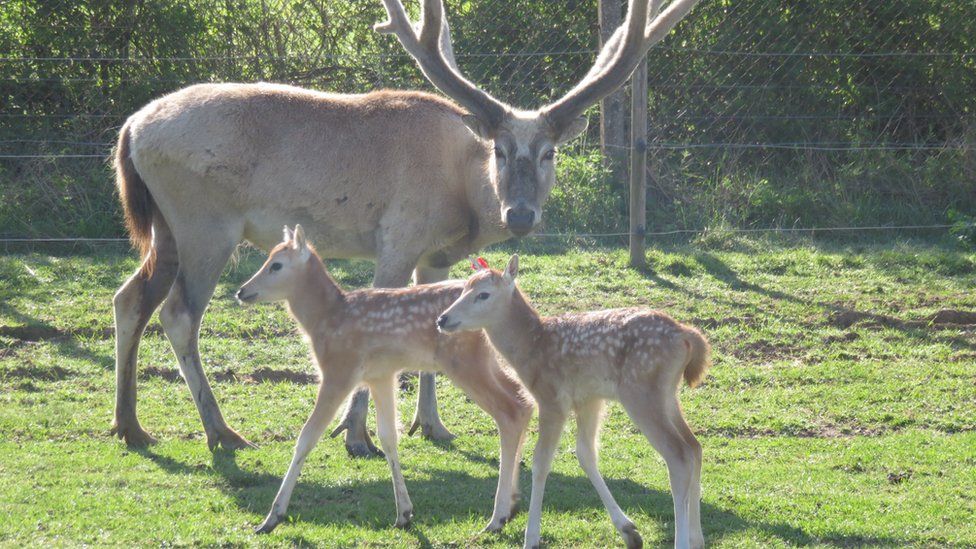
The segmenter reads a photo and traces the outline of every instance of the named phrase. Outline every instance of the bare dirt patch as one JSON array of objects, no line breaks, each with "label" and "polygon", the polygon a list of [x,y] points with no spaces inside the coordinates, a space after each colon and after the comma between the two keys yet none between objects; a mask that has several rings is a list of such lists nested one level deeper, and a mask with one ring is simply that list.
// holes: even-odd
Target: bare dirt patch
[{"label": "bare dirt patch", "polygon": [[965,326],[976,326],[976,311],[967,311],[951,309],[943,309],[924,318],[906,320],[888,315],[862,312],[848,309],[834,311],[828,318],[828,324],[840,328],[845,329],[855,325],[891,327],[898,328],[947,328]]},{"label": "bare dirt patch", "polygon": [[801,351],[798,347],[791,345],[763,339],[761,339],[733,347],[727,351],[731,355],[744,360],[774,360],[796,357]]},{"label": "bare dirt patch", "polygon": [[40,367],[33,365],[24,365],[0,372],[0,377],[44,381],[59,381],[75,376],[76,374],[66,369],[59,366],[54,366],[46,368]]},{"label": "bare dirt patch", "polygon": [[[217,371],[210,375],[211,379],[217,382],[232,382],[248,384],[252,384],[264,382],[277,383],[285,382],[299,384],[314,384],[319,382],[317,374],[291,370],[283,370],[268,368],[260,368],[249,373],[241,373],[226,369]],[[177,368],[162,368],[154,366],[148,366],[142,369],[142,375],[146,377],[153,377],[172,382],[182,382],[182,377]]]},{"label": "bare dirt patch", "polygon": [[847,332],[840,335],[832,335],[825,338],[824,341],[826,343],[845,342],[852,342],[857,340],[861,337],[858,333],[854,332]]},{"label": "bare dirt patch", "polygon": [[755,318],[751,315],[746,315],[742,316],[733,316],[725,317],[720,319],[716,318],[706,318],[698,317],[691,319],[691,323],[695,327],[703,329],[713,329],[720,326],[735,325],[739,325],[752,322]]}]

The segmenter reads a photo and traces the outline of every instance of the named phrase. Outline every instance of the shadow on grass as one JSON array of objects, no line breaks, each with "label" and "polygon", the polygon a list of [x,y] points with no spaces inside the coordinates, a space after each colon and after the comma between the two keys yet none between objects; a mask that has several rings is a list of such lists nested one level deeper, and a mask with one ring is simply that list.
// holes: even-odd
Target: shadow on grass
[{"label": "shadow on grass", "polygon": [[[349,525],[380,530],[392,528],[395,513],[391,481],[384,479],[340,486],[300,480],[295,488],[289,509],[290,520],[323,525]],[[489,518],[496,482],[494,474],[483,478],[456,471],[426,470],[426,479],[410,480],[410,468],[420,468],[415,465],[404,470],[415,512],[414,525],[407,532],[416,537],[420,547],[431,547],[432,543],[422,531],[424,526],[449,523],[463,517],[482,515],[486,524]],[[255,514],[255,526],[269,509],[281,482],[280,476],[244,470],[238,465],[235,452],[219,450],[213,454],[212,469],[191,465],[146,449],[137,452],[168,473],[175,475],[217,475],[224,481],[216,483],[242,509]],[[795,545],[870,546],[897,546],[911,541],[892,537],[863,536],[832,532],[814,536],[790,524],[747,519],[721,507],[702,501],[702,523],[706,539],[711,543],[738,532],[754,530]],[[646,515],[656,522],[665,539],[673,541],[673,502],[669,492],[647,488],[628,479],[606,479],[608,486],[622,508],[632,516]],[[603,514],[603,505],[589,481],[582,473],[578,475],[550,474],[546,488],[545,507],[548,512],[575,512],[594,509]],[[510,526],[498,534],[470,534],[479,537],[492,536],[508,544],[521,545],[523,532]],[[520,480],[523,487],[522,512],[527,508],[531,473],[522,467]],[[543,520],[543,537],[559,525]],[[287,520],[279,526],[274,535],[286,534],[290,524]],[[612,525],[606,516],[606,527],[611,533]],[[484,458],[477,456],[475,462],[486,462]]]},{"label": "shadow on grass", "polygon": [[[48,322],[26,314],[4,302],[0,300],[0,314],[13,318],[23,326],[11,327],[4,327],[8,333],[2,334],[23,341],[48,341],[55,345],[59,355],[82,359],[98,365],[102,368],[108,370],[114,369],[114,356],[91,352],[79,342],[79,337],[87,334],[74,334],[64,332]],[[92,333],[87,335],[98,338],[99,334]]]},{"label": "shadow on grass", "polygon": [[[906,337],[925,342],[941,341],[949,343],[955,347],[970,350],[976,349],[976,344],[964,338],[937,332],[938,325],[926,326],[924,321],[908,321],[881,314],[862,311],[834,303],[828,303],[799,297],[789,293],[769,288],[743,279],[736,271],[714,254],[707,252],[696,252],[694,258],[707,274],[727,285],[729,289],[740,292],[748,292],[760,295],[773,300],[820,309],[824,314],[824,323],[829,324],[841,329],[846,329],[863,322],[869,325],[899,330]],[[717,298],[713,296],[705,296],[693,290],[686,288],[660,276],[649,268],[637,271],[646,279],[661,287],[674,292],[679,292],[696,299],[705,299],[734,307],[751,307],[763,315],[780,317],[799,324],[801,320],[793,317],[785,318],[775,305],[771,307],[763,307],[754,303],[746,304],[727,297]]]}]

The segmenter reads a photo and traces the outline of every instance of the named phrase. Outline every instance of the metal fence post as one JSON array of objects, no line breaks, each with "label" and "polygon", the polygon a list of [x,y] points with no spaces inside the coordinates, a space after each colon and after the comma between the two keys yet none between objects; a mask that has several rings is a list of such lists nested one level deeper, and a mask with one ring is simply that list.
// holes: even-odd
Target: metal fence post
[{"label": "metal fence post", "polygon": [[648,106],[647,69],[646,56],[638,66],[632,77],[631,88],[631,134],[630,179],[630,266],[637,268],[645,268],[646,198],[647,121]]}]

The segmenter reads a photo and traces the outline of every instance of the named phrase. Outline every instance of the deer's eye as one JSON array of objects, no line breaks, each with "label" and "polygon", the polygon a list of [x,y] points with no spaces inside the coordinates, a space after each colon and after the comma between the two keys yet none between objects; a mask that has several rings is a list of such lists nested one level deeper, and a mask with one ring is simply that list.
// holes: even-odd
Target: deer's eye
[{"label": "deer's eye", "polygon": [[491,295],[487,292],[481,292],[476,296],[476,300],[480,300],[479,301],[488,299]]},{"label": "deer's eye", "polygon": [[543,154],[542,159],[544,161],[550,161],[554,159],[555,154],[555,150],[553,149],[549,149]]},{"label": "deer's eye", "polygon": [[270,272],[275,272],[280,270],[282,268],[282,264],[278,262],[273,262],[270,268]]}]

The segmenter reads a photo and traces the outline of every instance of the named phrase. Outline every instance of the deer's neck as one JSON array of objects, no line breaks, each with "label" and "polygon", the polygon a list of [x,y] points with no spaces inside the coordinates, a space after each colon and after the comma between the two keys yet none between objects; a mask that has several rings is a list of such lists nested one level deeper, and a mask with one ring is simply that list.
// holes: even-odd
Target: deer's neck
[{"label": "deer's neck", "polygon": [[470,235],[469,247],[471,251],[476,251],[488,245],[504,241],[512,237],[511,233],[506,229],[505,224],[501,216],[501,204],[498,196],[492,185],[488,168],[493,151],[489,146],[478,141],[471,149],[471,153],[477,160],[468,164],[471,170],[466,191],[469,204],[472,212],[477,218],[476,231]]},{"label": "deer's neck", "polygon": [[530,371],[535,363],[541,348],[541,339],[544,332],[542,319],[519,289],[515,288],[511,303],[506,312],[499,321],[485,328],[487,334],[493,345],[506,359],[519,374],[523,380],[535,378]]},{"label": "deer's neck", "polygon": [[329,321],[330,317],[341,314],[340,310],[344,302],[344,293],[327,272],[320,259],[314,254],[309,257],[301,280],[288,300],[288,307],[290,311],[305,332],[311,336],[317,333],[317,328],[323,323]]}]

